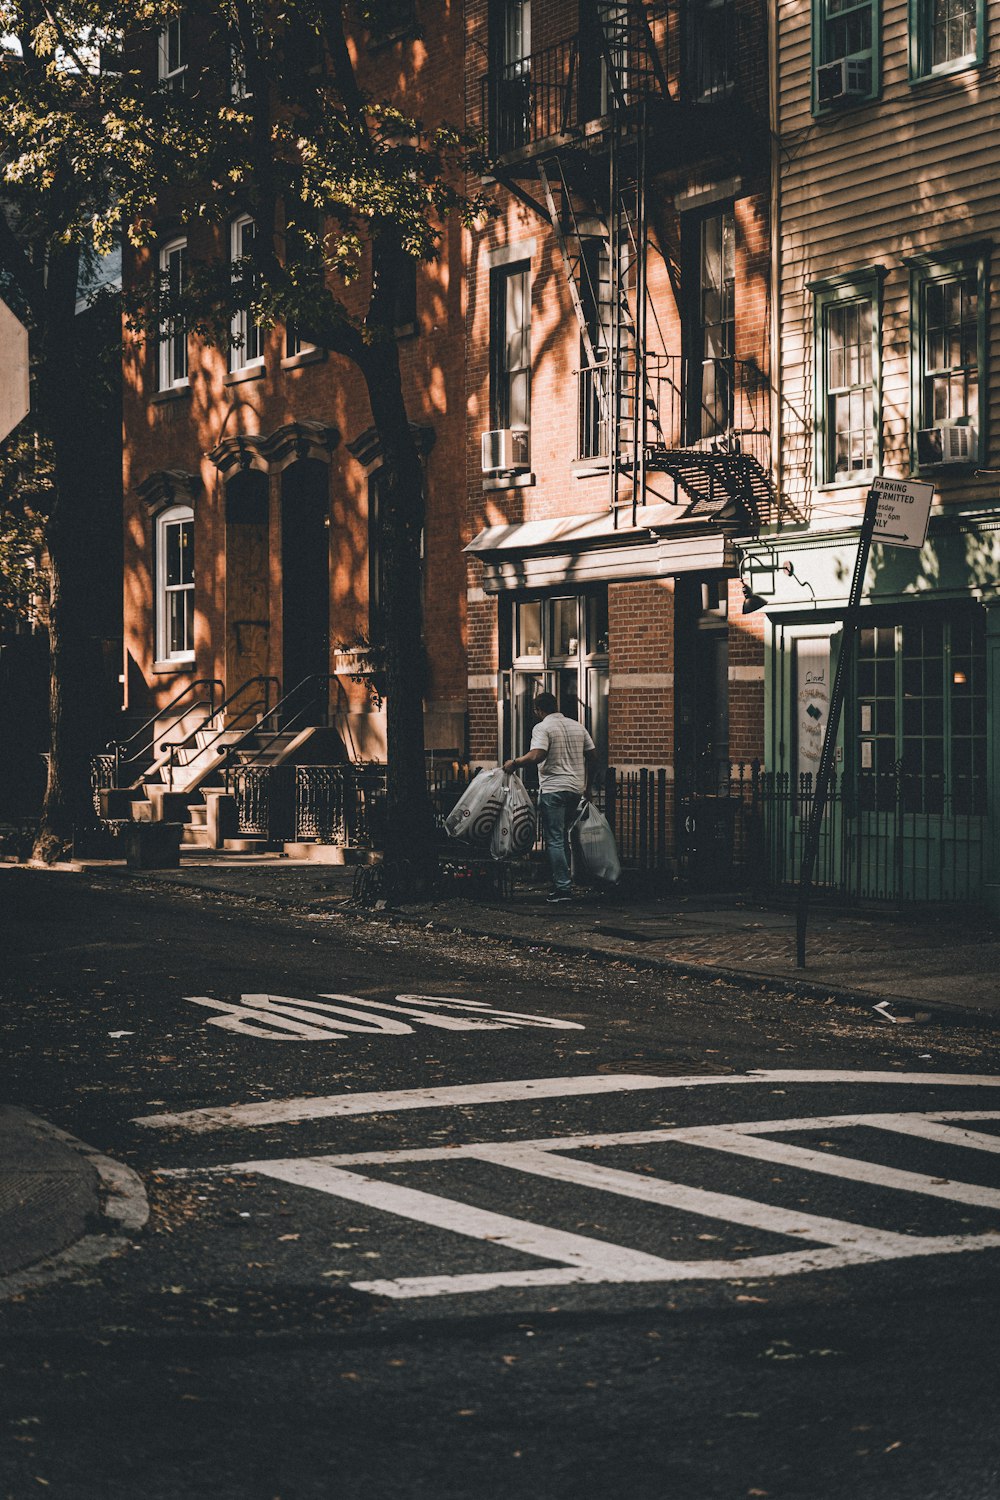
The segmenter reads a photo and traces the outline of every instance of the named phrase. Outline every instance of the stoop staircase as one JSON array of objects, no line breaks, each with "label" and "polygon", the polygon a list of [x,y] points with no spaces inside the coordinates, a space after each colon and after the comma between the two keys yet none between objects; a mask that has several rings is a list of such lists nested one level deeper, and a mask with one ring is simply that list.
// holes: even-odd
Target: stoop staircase
[{"label": "stoop staircase", "polygon": [[[180,842],[185,848],[224,849],[234,853],[266,847],[265,836],[237,836],[235,811],[227,782],[227,772],[234,767],[268,768],[285,764],[310,763],[318,751],[323,762],[342,758],[329,743],[333,731],[324,725],[294,722],[309,715],[302,690],[313,680],[308,678],[271,709],[266,697],[235,713],[236,722],[224,727],[224,715],[236,701],[269,679],[252,679],[216,708],[213,701],[198,703],[171,721],[169,711],[153,718],[126,743],[130,753],[119,761],[125,785],[101,786],[98,796],[102,818],[143,824],[170,823],[181,824]],[[134,741],[152,728],[152,738],[139,750],[134,750]],[[288,727],[272,728],[284,711]],[[288,713],[298,698],[299,710]]]}]

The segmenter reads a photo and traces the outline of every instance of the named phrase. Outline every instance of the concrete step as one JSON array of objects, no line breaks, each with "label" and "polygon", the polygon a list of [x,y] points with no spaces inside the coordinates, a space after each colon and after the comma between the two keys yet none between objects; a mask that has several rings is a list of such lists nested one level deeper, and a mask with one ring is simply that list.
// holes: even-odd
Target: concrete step
[{"label": "concrete step", "polygon": [[181,844],[186,847],[191,846],[206,848],[211,847],[208,830],[204,825],[183,824],[181,832]]}]

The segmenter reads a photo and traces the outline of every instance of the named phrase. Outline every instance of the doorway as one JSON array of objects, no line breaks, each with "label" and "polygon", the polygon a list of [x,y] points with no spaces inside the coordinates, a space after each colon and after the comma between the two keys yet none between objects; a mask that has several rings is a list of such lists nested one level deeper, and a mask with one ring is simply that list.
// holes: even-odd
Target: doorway
[{"label": "doorway", "polygon": [[242,684],[255,677],[267,675],[269,667],[269,486],[267,474],[249,470],[227,479],[225,489],[226,552],[226,626],[225,681],[227,695],[233,695]]},{"label": "doorway", "polygon": [[676,744],[678,789],[681,795],[712,795],[729,790],[729,744],[727,579],[723,577],[685,577],[676,579],[675,609],[676,695]]},{"label": "doorway", "polygon": [[[305,458],[288,467],[281,476],[282,609],[282,695],[286,695],[307,677],[322,677],[329,672],[329,505],[327,465]],[[295,712],[302,707],[302,699],[289,710]]]}]

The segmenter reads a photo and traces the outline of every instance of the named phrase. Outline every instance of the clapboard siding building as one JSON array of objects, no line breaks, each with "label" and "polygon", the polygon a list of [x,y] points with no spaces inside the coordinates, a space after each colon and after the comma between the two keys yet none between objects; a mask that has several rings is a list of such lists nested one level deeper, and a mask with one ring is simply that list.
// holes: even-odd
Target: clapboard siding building
[{"label": "clapboard siding building", "polygon": [[862,509],[871,479],[878,475],[931,480],[936,499],[923,551],[875,547],[866,582],[865,615],[837,753],[842,788],[826,834],[827,880],[852,893],[877,896],[969,899],[996,891],[1000,613],[996,606],[1000,551],[1000,118],[994,81],[1000,54],[1000,7],[985,0],[866,0],[847,6],[816,0],[810,6],[779,0],[776,9],[776,358],[774,404],[781,499],[777,522],[748,544],[748,578],[767,618],[767,765],[792,779],[785,828],[790,853],[805,804],[794,783],[815,769]]}]

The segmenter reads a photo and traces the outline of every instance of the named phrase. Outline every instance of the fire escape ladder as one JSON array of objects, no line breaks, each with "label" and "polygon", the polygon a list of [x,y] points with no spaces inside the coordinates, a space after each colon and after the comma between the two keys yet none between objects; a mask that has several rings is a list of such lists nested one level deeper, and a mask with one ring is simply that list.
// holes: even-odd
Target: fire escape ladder
[{"label": "fire escape ladder", "polygon": [[[560,159],[557,155],[547,164],[540,156],[537,167],[548,215],[560,254],[573,309],[579,328],[586,369],[593,371],[594,388],[598,396],[601,422],[606,428],[610,428],[611,414],[607,381],[596,372],[606,363],[597,355],[580,288],[586,286],[591,306],[597,306],[597,289],[592,283],[591,271],[583,251],[583,239],[577,214]],[[552,170],[558,178],[563,212],[557,205],[550,174]]]}]

